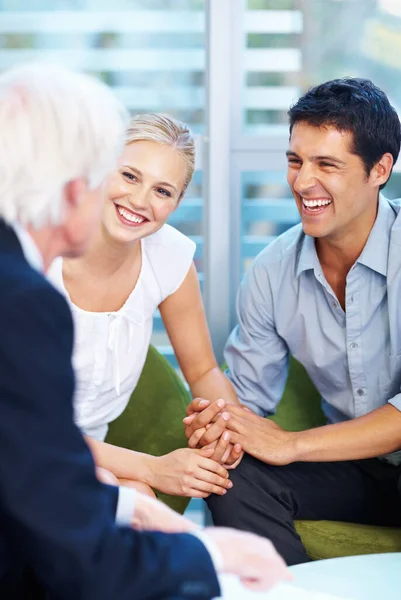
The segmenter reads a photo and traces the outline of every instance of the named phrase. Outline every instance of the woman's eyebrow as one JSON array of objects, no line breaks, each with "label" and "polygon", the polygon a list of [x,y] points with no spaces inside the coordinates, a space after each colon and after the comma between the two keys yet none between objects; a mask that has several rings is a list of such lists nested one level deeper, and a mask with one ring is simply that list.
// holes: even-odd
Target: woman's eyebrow
[{"label": "woman's eyebrow", "polygon": [[[128,168],[137,175],[138,175],[142,177],[143,175],[141,171],[134,167],[128,164],[123,164],[122,166],[126,168]],[[177,187],[172,184],[168,182],[162,181],[157,183],[159,184],[157,185],[168,187],[172,189],[176,192],[177,192]]]}]

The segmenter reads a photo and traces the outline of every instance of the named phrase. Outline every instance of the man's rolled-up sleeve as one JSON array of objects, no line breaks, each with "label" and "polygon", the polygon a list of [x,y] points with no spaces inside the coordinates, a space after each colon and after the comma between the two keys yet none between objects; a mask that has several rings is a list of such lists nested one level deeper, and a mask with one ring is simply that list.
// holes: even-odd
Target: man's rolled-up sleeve
[{"label": "man's rolled-up sleeve", "polygon": [[391,404],[400,411],[401,411],[401,392],[390,399],[388,401],[389,404]]},{"label": "man's rolled-up sleeve", "polygon": [[271,286],[265,266],[257,259],[240,286],[237,298],[237,308],[238,324],[232,332],[227,342],[224,355],[228,367],[227,374],[234,386],[240,402],[246,405],[255,412],[263,416],[274,413],[283,393],[288,373],[289,352],[286,343],[277,333],[275,325],[273,300]]}]

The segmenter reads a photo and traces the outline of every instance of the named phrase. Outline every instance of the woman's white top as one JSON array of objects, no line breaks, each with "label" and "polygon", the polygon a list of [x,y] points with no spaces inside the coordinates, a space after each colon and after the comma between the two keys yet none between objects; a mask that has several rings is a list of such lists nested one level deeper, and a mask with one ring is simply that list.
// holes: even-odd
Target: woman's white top
[{"label": "woman's white top", "polygon": [[141,240],[142,262],[140,274],[135,287],[120,310],[114,312],[102,313],[89,312],[81,309],[72,303],[64,286],[62,274],[62,259],[55,259],[48,272],[48,277],[53,285],[65,295],[72,311],[75,329],[73,359],[73,364],[76,376],[76,386],[74,403],[76,423],[84,433],[99,440],[104,440],[110,423],[123,412],[138,381],[144,365],[152,332],[154,312],[161,302],[178,289],[188,273],[195,251],[195,243],[169,225],[164,225],[159,231]]}]

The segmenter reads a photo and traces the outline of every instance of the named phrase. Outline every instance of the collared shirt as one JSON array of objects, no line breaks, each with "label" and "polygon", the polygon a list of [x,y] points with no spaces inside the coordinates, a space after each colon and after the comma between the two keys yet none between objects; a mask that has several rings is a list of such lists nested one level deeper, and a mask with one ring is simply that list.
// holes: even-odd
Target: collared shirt
[{"label": "collared shirt", "polygon": [[18,223],[14,222],[11,226],[19,241],[25,258],[31,267],[39,272],[43,272],[44,268],[43,258],[36,244],[30,234]]},{"label": "collared shirt", "polygon": [[287,377],[290,353],[304,366],[322,398],[322,407],[329,423],[336,423],[362,416],[389,402],[401,411],[401,218],[399,205],[380,196],[377,217],[363,251],[347,275],[345,297],[346,312],[343,310],[325,277],[316,252],[314,239],[304,234],[300,224],[287,231],[260,253],[240,287],[237,304],[239,324],[230,335],[225,352],[229,375],[240,401],[262,416],[274,413],[283,393]]}]

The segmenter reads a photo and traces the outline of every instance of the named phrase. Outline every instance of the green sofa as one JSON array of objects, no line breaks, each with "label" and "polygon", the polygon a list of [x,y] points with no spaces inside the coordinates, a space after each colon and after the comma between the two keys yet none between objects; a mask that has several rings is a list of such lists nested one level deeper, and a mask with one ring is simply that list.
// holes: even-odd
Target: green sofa
[{"label": "green sofa", "polygon": [[[106,441],[111,443],[142,452],[160,455],[186,445],[182,422],[189,395],[180,379],[164,357],[159,354],[154,348],[150,347],[144,369],[137,387],[131,397],[128,407],[120,417],[111,424]],[[301,536],[309,555],[314,559],[383,552],[401,551],[401,529],[328,521],[296,521],[296,527]],[[303,367],[291,359],[289,376],[283,397],[273,420],[287,430],[296,431],[318,426],[326,423],[320,407],[320,398]],[[183,512],[188,503],[188,499],[160,494],[161,499],[178,511]]]}]

